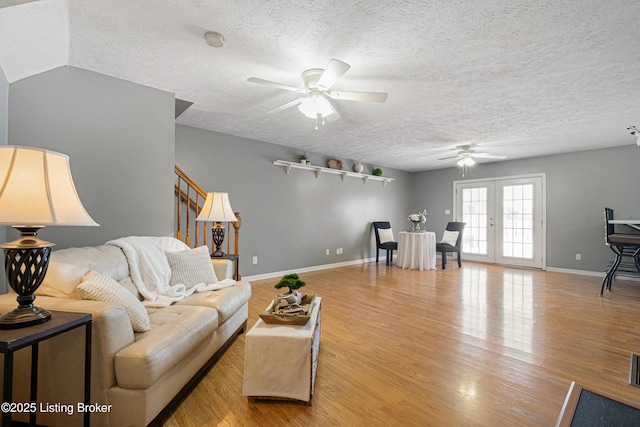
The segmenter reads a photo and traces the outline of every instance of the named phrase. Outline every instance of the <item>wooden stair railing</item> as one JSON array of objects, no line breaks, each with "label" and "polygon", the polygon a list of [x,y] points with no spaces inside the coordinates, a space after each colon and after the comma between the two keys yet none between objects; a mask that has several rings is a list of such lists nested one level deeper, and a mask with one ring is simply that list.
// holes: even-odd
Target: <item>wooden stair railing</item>
[{"label": "wooden stair railing", "polygon": [[[208,242],[209,238],[208,228],[195,220],[199,213],[206,198],[207,194],[202,188],[189,177],[177,166],[175,166],[176,182],[174,190],[176,197],[176,219],[175,238],[183,241],[190,247],[198,247],[201,238],[203,245],[209,246]],[[239,221],[227,223],[226,237],[227,243],[227,254],[239,254],[239,230],[241,226],[241,218],[239,212],[233,212]],[[231,233],[232,228],[234,244],[233,251],[231,249]],[[191,230],[192,224],[195,229],[193,235],[194,245],[192,246],[192,235]],[[185,230],[183,234],[183,226]]]}]

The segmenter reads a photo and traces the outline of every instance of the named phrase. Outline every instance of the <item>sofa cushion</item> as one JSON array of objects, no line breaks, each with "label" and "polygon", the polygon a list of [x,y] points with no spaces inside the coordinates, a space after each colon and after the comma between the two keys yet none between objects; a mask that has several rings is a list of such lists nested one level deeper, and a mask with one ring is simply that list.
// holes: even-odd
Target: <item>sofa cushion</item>
[{"label": "sofa cushion", "polygon": [[129,266],[123,252],[117,247],[108,245],[93,247],[71,248],[52,251],[47,273],[40,287],[36,290],[35,295],[49,296],[63,298],[79,299],[76,288],[86,274],[94,270],[117,281],[124,279],[129,275]]},{"label": "sofa cushion", "polygon": [[107,302],[112,302],[125,307],[132,326],[135,332],[145,332],[150,330],[151,326],[149,317],[145,308],[139,300],[128,290],[113,279],[109,277],[92,270],[91,272],[86,275],[80,285],[76,288],[79,296],[84,299]]},{"label": "sofa cushion", "polygon": [[251,286],[249,282],[239,281],[232,286],[218,290],[195,293],[184,299],[174,304],[179,305],[201,306],[215,308],[218,313],[218,321],[219,325],[223,324],[239,310],[251,297]]},{"label": "sofa cushion", "polygon": [[197,248],[175,252],[167,252],[166,255],[171,271],[170,286],[183,284],[188,290],[199,284],[212,284],[217,282],[208,248],[207,246],[201,246]]},{"label": "sofa cushion", "polygon": [[218,326],[218,319],[217,312],[211,308],[203,307],[173,305],[168,307],[148,309],[152,327],[150,331],[136,335],[136,341],[116,354],[115,359],[115,370],[117,382],[120,387],[130,389],[147,389],[166,373],[187,358],[200,347],[205,340],[209,340]]},{"label": "sofa cushion", "polygon": [[229,260],[212,257],[211,260],[212,265],[213,265],[216,276],[219,281],[226,279],[234,279],[234,268],[233,261]]}]

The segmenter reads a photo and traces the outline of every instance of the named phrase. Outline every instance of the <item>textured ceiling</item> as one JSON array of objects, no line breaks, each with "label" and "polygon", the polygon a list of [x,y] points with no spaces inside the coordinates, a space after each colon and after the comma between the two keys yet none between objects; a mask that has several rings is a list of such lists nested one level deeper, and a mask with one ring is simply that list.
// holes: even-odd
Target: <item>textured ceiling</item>
[{"label": "textured ceiling", "polygon": [[[67,64],[172,92],[194,104],[177,119],[178,123],[363,162],[412,172],[454,165],[436,159],[452,154],[457,145],[472,144],[480,151],[517,158],[636,143],[626,126],[640,124],[640,2],[636,0],[538,0],[326,1],[308,0],[304,1],[120,0],[45,0],[0,9],[0,66],[9,82]],[[386,104],[334,101],[342,118],[314,131],[314,120],[304,117],[296,108],[267,116],[264,112],[296,98],[296,93],[246,82],[247,78],[256,77],[301,87],[300,72],[310,68],[324,68],[333,57],[353,66],[334,86],[335,90],[388,92]],[[205,31],[217,31],[225,36],[225,46],[217,49],[204,43]]]}]

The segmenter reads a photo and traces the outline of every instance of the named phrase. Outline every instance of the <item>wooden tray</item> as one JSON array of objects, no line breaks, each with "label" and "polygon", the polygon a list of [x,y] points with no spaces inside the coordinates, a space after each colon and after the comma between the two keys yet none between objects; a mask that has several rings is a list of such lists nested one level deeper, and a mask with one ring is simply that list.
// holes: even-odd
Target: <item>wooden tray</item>
[{"label": "wooden tray", "polygon": [[270,324],[297,325],[304,325],[307,323],[311,316],[310,316],[316,294],[304,295],[301,302],[301,305],[309,304],[309,308],[306,314],[302,315],[286,317],[274,314],[275,299],[266,310],[260,313],[259,316],[265,323]]}]

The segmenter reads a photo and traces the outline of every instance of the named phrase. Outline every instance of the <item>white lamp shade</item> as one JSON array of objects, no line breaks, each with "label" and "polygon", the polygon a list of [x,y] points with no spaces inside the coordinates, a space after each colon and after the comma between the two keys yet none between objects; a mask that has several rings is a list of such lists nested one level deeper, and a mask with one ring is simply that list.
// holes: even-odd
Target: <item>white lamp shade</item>
[{"label": "white lamp shade", "polygon": [[203,207],[195,221],[212,222],[235,222],[237,219],[229,202],[228,193],[208,193]]},{"label": "white lamp shade", "polygon": [[323,117],[326,117],[332,114],[334,111],[331,105],[327,99],[323,95],[319,94],[312,93],[299,104],[298,109],[307,117],[315,119],[317,118],[317,114],[319,114]]},{"label": "white lamp shade", "polygon": [[85,210],[77,194],[69,166],[69,156],[38,148],[14,146],[2,146],[0,150],[0,225],[47,226],[55,225],[98,226]]}]

